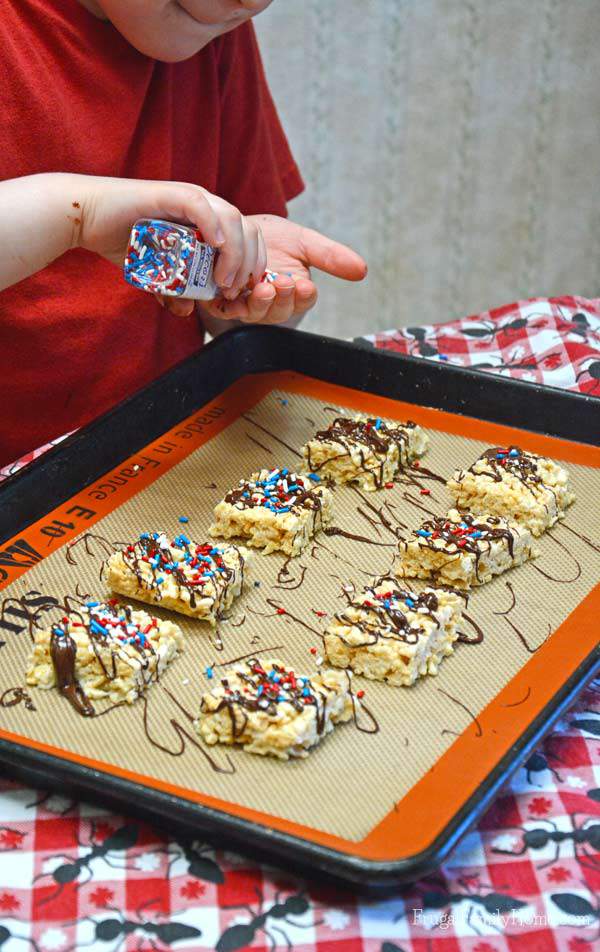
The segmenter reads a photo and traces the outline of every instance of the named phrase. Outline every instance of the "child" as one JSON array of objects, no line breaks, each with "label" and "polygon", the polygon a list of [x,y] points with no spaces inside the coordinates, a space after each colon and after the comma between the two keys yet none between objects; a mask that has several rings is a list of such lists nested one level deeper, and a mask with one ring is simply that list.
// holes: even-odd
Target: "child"
[{"label": "child", "polygon": [[[317,293],[308,275],[311,264],[352,281],[365,277],[365,262],[351,250],[285,220],[286,202],[301,191],[302,183],[272,103],[249,19],[270,4],[265,0],[0,0],[0,80],[3,94],[0,155],[0,188],[0,235],[3,239],[0,290],[0,366],[4,387],[3,413],[0,419],[0,465],[98,415],[201,346],[203,325],[196,317],[184,321],[162,309],[158,300],[127,285],[114,265],[122,263],[130,227],[136,218],[151,216],[193,222],[222,250],[217,276],[226,297],[224,314],[213,304],[201,308],[202,319],[284,322],[313,306]],[[282,275],[273,286],[259,285],[247,299],[237,297],[251,274],[261,273],[265,264]],[[179,314],[191,305],[170,298],[169,307]]]}]

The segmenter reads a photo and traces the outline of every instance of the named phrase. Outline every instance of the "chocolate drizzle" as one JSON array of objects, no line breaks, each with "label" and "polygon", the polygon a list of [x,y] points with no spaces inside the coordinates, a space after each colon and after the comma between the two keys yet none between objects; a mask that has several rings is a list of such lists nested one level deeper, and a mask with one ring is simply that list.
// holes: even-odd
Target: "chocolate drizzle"
[{"label": "chocolate drizzle", "polygon": [[[475,736],[479,737],[483,736],[483,730],[480,722],[476,715],[460,700],[441,688],[437,688],[438,692],[445,696],[467,713],[473,722],[476,728],[476,732]],[[441,731],[442,735],[449,734],[460,736],[460,733],[447,729]]]},{"label": "chocolate drizzle", "polygon": [[484,632],[475,620],[471,616],[464,612],[463,612],[461,618],[473,627],[475,634],[475,638],[470,638],[462,632],[458,632],[457,642],[469,645],[473,645],[482,643],[484,639]]},{"label": "chocolate drizzle", "polygon": [[537,652],[547,640],[551,632],[550,630],[542,642],[537,646],[532,648],[529,644],[525,636],[515,624],[507,617],[503,618],[517,636],[525,649],[529,654],[533,654]]},{"label": "chocolate drizzle", "polygon": [[[355,618],[350,615],[347,609],[335,615],[336,620],[343,625],[352,627],[362,632],[366,640],[359,645],[352,641],[352,647],[363,647],[375,645],[381,639],[400,641],[411,644],[417,643],[424,629],[409,618],[408,614],[432,618],[437,622],[435,614],[439,607],[437,595],[432,591],[417,592],[400,589],[395,579],[387,576],[376,579],[372,586],[367,586],[361,596],[352,600],[349,607],[359,612],[361,617]],[[336,636],[344,643],[348,643],[337,631]],[[382,587],[383,591],[376,591]],[[371,596],[365,599],[364,595]]]},{"label": "chocolate drizzle", "polygon": [[231,722],[232,738],[237,739],[241,737],[248,722],[247,712],[252,713],[260,711],[272,717],[276,716],[278,703],[289,703],[297,713],[301,713],[309,706],[314,707],[317,734],[321,735],[325,730],[328,694],[314,687],[308,677],[296,676],[293,671],[271,662],[267,669],[254,657],[245,663],[244,670],[236,669],[235,673],[245,686],[241,689],[232,686],[227,678],[220,679],[225,694],[220,698],[216,707],[211,706],[207,707],[203,697],[201,704],[201,712],[214,713],[226,709]]},{"label": "chocolate drizzle", "polygon": [[71,704],[77,712],[84,716],[92,717],[95,713],[94,709],[77,679],[75,671],[76,649],[76,644],[68,632],[61,628],[55,628],[52,632],[50,647],[50,654],[54,669],[57,685],[60,692]]},{"label": "chocolate drizzle", "polygon": [[291,472],[286,468],[271,470],[263,470],[248,480],[241,480],[239,486],[226,494],[224,501],[239,510],[265,508],[276,517],[291,512],[297,513],[306,510],[312,511],[314,523],[313,530],[316,531],[322,524],[323,495],[320,477],[313,474],[306,476]]},{"label": "chocolate drizzle", "polygon": [[292,557],[288,557],[279,570],[277,576],[277,581],[279,584],[273,586],[274,589],[282,589],[288,591],[299,589],[302,585],[307,571],[307,566],[298,566],[300,572],[299,576],[292,575],[289,570],[289,566],[293,559]]},{"label": "chocolate drizzle", "polygon": [[571,584],[575,582],[581,577],[582,571],[581,565],[568,547],[558,539],[554,537],[549,530],[545,536],[569,555],[575,564],[575,575],[571,578],[563,579],[555,577],[543,570],[537,565],[533,563],[531,567],[544,577],[554,582],[562,584]]},{"label": "chocolate drizzle", "polygon": [[[188,742],[192,744],[202,755],[213,771],[217,773],[230,775],[236,773],[236,768],[228,755],[225,759],[228,766],[222,767],[213,759],[202,744],[179,723],[175,717],[170,717],[167,722],[177,737],[179,744],[178,748],[174,749],[155,739],[150,732],[148,710],[148,695],[144,695],[142,699],[143,709],[142,721],[145,735],[148,742],[156,749],[173,757],[178,757],[184,754]],[[163,686],[163,690],[177,707],[189,723],[193,725],[195,717],[186,709],[178,698]]]},{"label": "chocolate drizzle", "polygon": [[[351,455],[352,451],[358,451],[360,469],[373,478],[376,488],[382,488],[384,481],[384,470],[390,448],[397,445],[400,466],[406,457],[405,446],[408,440],[410,430],[415,428],[416,424],[411,421],[394,426],[377,418],[353,419],[339,416],[326,429],[318,431],[305,448],[308,466],[315,473],[335,460]],[[317,464],[311,457],[311,446],[315,443],[334,443],[342,448],[342,452]]]},{"label": "chocolate drizzle", "polygon": [[302,454],[297,449],[297,448],[290,445],[281,439],[269,429],[258,423],[246,414],[241,414],[242,418],[263,432],[284,447],[294,455],[298,457],[302,457]]},{"label": "chocolate drizzle", "polygon": [[247,432],[246,437],[253,443],[258,446],[263,450],[269,455],[272,456],[274,455],[273,451]]},{"label": "chocolate drizzle", "polygon": [[419,476],[426,480],[428,479],[440,483],[445,486],[447,482],[447,478],[425,467],[419,462],[417,466],[414,462],[409,468],[412,471],[415,482]]},{"label": "chocolate drizzle", "polygon": [[[520,448],[512,445],[507,447],[493,447],[484,451],[476,462],[467,470],[457,474],[456,481],[460,483],[467,472],[488,478],[495,482],[501,482],[506,474],[510,474],[520,481],[525,488],[535,499],[547,489],[556,498],[555,494],[551,487],[544,483],[539,471],[539,457],[526,452]],[[487,464],[487,470],[474,469],[483,461]]]},{"label": "chocolate drizzle", "polygon": [[459,560],[462,552],[467,552],[475,556],[475,577],[480,580],[479,569],[482,555],[490,553],[494,542],[503,539],[512,559],[514,554],[514,535],[510,528],[498,516],[490,516],[485,519],[465,512],[457,522],[444,516],[436,516],[422,524],[420,528],[413,532],[413,544],[417,543],[419,547],[437,552],[443,552]]},{"label": "chocolate drizzle", "polygon": [[15,686],[4,691],[0,697],[0,707],[9,708],[17,705],[23,703],[28,711],[36,711],[36,708],[28,692],[20,686]]},{"label": "chocolate drizzle", "polygon": [[120,549],[125,547],[127,543],[119,541],[112,543],[104,537],[98,534],[90,532],[86,532],[77,539],[67,544],[66,549],[66,560],[69,565],[76,565],[78,564],[75,558],[75,550],[82,545],[85,553],[89,557],[96,557],[97,553],[94,549],[94,543],[101,550],[103,557],[109,556]]},{"label": "chocolate drizzle", "polygon": [[342,536],[350,540],[381,547],[392,548],[394,547],[393,543],[389,543],[379,542],[360,535],[350,533],[338,527],[330,526],[323,529],[324,534],[328,536]]},{"label": "chocolate drizzle", "polygon": [[[81,611],[72,611],[58,624],[52,626],[50,640],[50,656],[54,669],[57,687],[78,713],[89,717],[97,715],[76,675],[77,644],[72,636],[76,628],[83,628],[96,660],[106,680],[113,681],[118,677],[118,662],[133,667],[131,657],[125,649],[126,645],[138,654],[143,686],[149,683],[143,672],[148,671],[150,659],[156,652],[148,635],[151,628],[158,629],[157,619],[152,620],[143,631],[133,622],[131,611],[127,606],[117,610],[115,601],[108,603],[89,602]],[[156,666],[152,675],[158,681],[158,670]]]},{"label": "chocolate drizzle", "polygon": [[507,610],[503,611],[494,611],[493,614],[506,616],[513,610],[516,604],[516,594],[512,585],[510,581],[505,581],[505,585],[511,594],[512,600],[511,604]]},{"label": "chocolate drizzle", "polygon": [[[188,601],[192,609],[196,608],[198,592],[203,599],[210,593],[215,603],[215,614],[219,617],[228,590],[239,570],[243,587],[245,560],[238,548],[232,545],[221,546],[210,543],[196,544],[181,533],[171,543],[163,533],[141,533],[137,542],[126,547],[121,554],[125,565],[135,575],[140,589],[152,592],[154,601],[160,602],[162,598],[161,587],[166,576],[170,576],[177,588],[178,598]],[[237,561],[237,569],[228,565],[223,558],[225,552],[234,553]],[[187,599],[183,599],[184,590],[187,594]]]}]

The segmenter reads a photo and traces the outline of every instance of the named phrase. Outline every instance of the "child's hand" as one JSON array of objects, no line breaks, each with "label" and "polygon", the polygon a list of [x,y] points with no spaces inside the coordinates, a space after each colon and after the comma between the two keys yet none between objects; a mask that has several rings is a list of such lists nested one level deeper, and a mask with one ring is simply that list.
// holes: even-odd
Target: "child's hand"
[{"label": "child's hand", "polygon": [[283,323],[302,315],[315,305],[317,298],[317,288],[310,279],[310,268],[314,267],[340,278],[357,282],[366,276],[367,266],[363,259],[353,250],[314,231],[274,215],[260,215],[247,218],[260,226],[267,250],[267,267],[278,274],[275,283],[259,283],[249,295],[232,300],[202,302],[201,309],[212,317],[223,319],[235,319],[250,323]]},{"label": "child's hand", "polygon": [[[132,226],[139,217],[158,218],[192,224],[200,230],[206,242],[221,250],[213,275],[227,297],[235,297],[246,287],[250,279],[262,276],[266,267],[266,251],[258,219],[243,216],[235,207],[200,187],[184,183],[73,176],[73,217],[80,220],[75,244],[99,254],[122,267]],[[193,308],[193,302],[165,296],[162,301],[176,313],[189,313]]]}]

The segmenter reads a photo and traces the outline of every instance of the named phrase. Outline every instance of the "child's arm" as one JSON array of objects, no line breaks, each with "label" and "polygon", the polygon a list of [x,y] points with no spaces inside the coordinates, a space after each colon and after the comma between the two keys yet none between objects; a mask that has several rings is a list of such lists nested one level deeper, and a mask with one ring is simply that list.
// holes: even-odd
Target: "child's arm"
[{"label": "child's arm", "polygon": [[314,231],[277,216],[269,215],[249,216],[259,224],[267,248],[267,269],[279,273],[276,282],[258,284],[250,295],[232,301],[204,302],[199,307],[208,330],[214,335],[231,326],[231,320],[240,320],[245,323],[270,323],[294,326],[317,301],[317,289],[311,279],[310,269],[315,268],[346,280],[359,281],[365,277],[368,270],[364,260],[353,250]]},{"label": "child's arm", "polygon": [[201,230],[207,242],[221,250],[215,270],[215,281],[233,297],[246,286],[250,274],[262,274],[266,266],[266,253],[258,222],[243,216],[233,206],[198,186],[182,183],[117,179],[58,173],[47,173],[0,182],[0,240],[4,251],[0,259],[0,290],[33,274],[70,249],[80,247],[97,253],[121,267],[126,252],[131,226],[140,217],[156,217],[191,223]]}]

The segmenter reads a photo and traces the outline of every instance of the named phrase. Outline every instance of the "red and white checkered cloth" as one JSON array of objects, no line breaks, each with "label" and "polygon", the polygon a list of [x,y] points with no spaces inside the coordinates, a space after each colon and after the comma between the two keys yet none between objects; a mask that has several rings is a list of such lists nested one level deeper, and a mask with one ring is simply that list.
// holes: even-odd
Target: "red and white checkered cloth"
[{"label": "red and white checkered cloth", "polygon": [[471,367],[519,379],[600,396],[600,300],[567,296],[553,299],[539,298],[518,302],[445,324],[405,327],[370,335],[365,338],[378,348],[438,361],[445,361],[463,367]]},{"label": "red and white checkered cloth", "polygon": [[[0,780],[0,952],[19,952],[29,946],[42,952],[88,949],[100,952],[167,950],[295,950],[299,952],[572,952],[600,947],[600,682],[591,686],[493,806],[440,872],[384,900],[365,900],[197,843],[175,841],[137,821]],[[468,365],[492,364],[497,372],[589,393],[600,392],[600,302],[569,297],[520,303],[446,325],[393,331],[370,338],[378,346]]]}]

